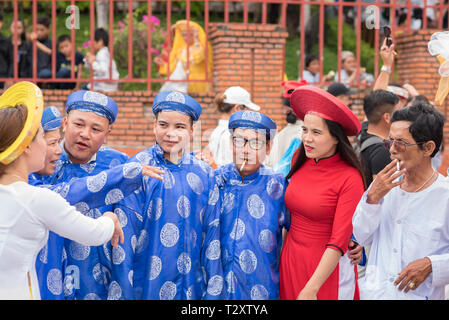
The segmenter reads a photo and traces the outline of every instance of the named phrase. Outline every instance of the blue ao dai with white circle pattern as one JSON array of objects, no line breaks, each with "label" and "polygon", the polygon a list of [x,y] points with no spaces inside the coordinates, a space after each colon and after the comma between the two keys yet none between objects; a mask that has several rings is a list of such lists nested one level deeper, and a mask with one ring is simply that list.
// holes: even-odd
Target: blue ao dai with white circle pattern
[{"label": "blue ao dai with white circle pattern", "polygon": [[242,179],[234,164],[234,162],[214,170],[216,195],[212,201],[216,201],[215,213],[207,213],[209,217],[215,216],[219,221],[220,229],[207,230],[206,237],[203,247],[203,263],[207,276],[207,289],[204,299],[249,300],[272,299],[279,299],[279,274],[278,270],[280,253],[282,242],[282,229],[289,227],[287,210],[284,201],[284,194],[287,184],[283,176],[262,165],[258,171]]},{"label": "blue ao dai with white circle pattern", "polygon": [[[84,246],[74,241],[62,238],[53,233],[50,237],[46,247],[46,258],[38,256],[37,263],[46,262],[40,271],[41,295],[49,299],[59,299],[63,294],[65,299],[106,299],[117,294],[117,289],[114,285],[114,273],[111,258],[114,254],[110,242],[98,247]],[[130,158],[125,154],[104,146],[97,151],[95,159],[85,164],[74,164],[69,161],[68,155],[62,146],[63,152],[53,175],[43,178],[44,184],[50,184],[55,191],[64,197],[82,213],[93,218],[97,218],[107,211],[112,211],[112,204],[117,202],[140,186],[140,174],[123,166],[117,168],[115,173],[109,174],[102,171],[124,164]],[[128,184],[120,183],[127,174],[135,179]],[[61,268],[61,276],[52,270]],[[62,280],[63,284],[62,289],[56,284]],[[77,183],[75,181],[81,178],[86,178]],[[54,278],[48,279],[50,273]],[[123,261],[127,257],[121,257]]]},{"label": "blue ao dai with white circle pattern", "polygon": [[139,153],[129,160],[160,167],[164,172],[163,181],[144,178],[143,187],[131,196],[124,199],[115,206],[116,210],[123,210],[128,217],[136,216],[141,222],[140,228],[136,228],[133,234],[125,234],[125,249],[126,255],[134,254],[134,264],[129,266],[129,270],[121,270],[125,274],[130,274],[129,281],[120,284],[126,299],[175,300],[200,299],[205,289],[205,284],[200,262],[200,256],[203,228],[203,215],[207,205],[210,186],[212,182],[212,170],[207,164],[197,159],[191,154],[184,154],[179,163],[174,165],[163,157],[163,151],[156,142],[153,147]]}]

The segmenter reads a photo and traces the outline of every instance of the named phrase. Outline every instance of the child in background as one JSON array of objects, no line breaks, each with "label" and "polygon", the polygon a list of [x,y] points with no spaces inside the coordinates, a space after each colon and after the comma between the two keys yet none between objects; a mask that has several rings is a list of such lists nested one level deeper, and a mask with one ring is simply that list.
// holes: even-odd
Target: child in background
[{"label": "child in background", "polygon": [[10,42],[11,57],[14,57],[14,47],[15,35],[17,32],[17,56],[14,60],[9,70],[9,77],[13,78],[14,74],[14,63],[17,63],[18,67],[18,78],[31,78],[32,76],[33,65],[32,48],[32,42],[27,41],[26,32],[26,26],[23,20],[19,18],[16,24],[13,20],[11,23],[10,28],[11,35]]},{"label": "child in background", "polygon": [[[62,35],[58,37],[57,46],[58,50],[56,64],[56,78],[71,78],[71,63],[73,47],[71,42],[71,38],[67,35]],[[82,69],[84,57],[79,51],[75,51],[74,60],[74,78],[81,78],[82,73]],[[74,89],[79,90],[80,82],[75,83],[71,82],[67,83],[61,83],[55,83],[53,86],[54,89]]]},{"label": "child in background", "polygon": [[[119,79],[119,74],[114,60],[112,60],[112,70],[110,70],[110,56],[108,48],[109,37],[107,31],[102,28],[99,28],[95,30],[93,45],[93,49],[97,52],[95,56],[90,52],[86,54],[85,63],[88,70],[92,69],[94,73],[93,79],[110,79],[110,73],[112,72],[111,79]],[[90,84],[84,85],[83,88],[90,90],[111,92],[109,91],[117,91],[118,87],[118,82],[94,82],[93,88],[90,88]]]},{"label": "child in background", "polygon": [[49,18],[45,17],[38,17],[36,25],[36,30],[31,33],[30,36],[31,42],[36,40],[37,52],[37,74],[38,78],[51,78],[52,74],[51,57],[52,59],[52,41],[48,36],[50,32],[49,25],[50,27],[50,22]]}]

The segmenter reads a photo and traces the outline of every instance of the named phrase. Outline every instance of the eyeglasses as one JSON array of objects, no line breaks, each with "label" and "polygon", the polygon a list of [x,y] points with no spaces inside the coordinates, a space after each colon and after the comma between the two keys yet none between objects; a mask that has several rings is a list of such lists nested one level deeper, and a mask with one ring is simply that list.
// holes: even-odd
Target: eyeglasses
[{"label": "eyeglasses", "polygon": [[243,147],[248,143],[251,149],[255,150],[259,150],[263,148],[265,146],[266,142],[265,140],[259,140],[258,138],[248,139],[245,138],[240,136],[235,136],[231,138],[235,147],[241,148]]},{"label": "eyeglasses", "polygon": [[409,144],[404,142],[400,140],[389,139],[385,139],[383,140],[386,150],[390,150],[391,147],[394,143],[394,146],[398,152],[405,152],[407,146],[421,145],[422,144],[426,142],[422,142],[414,144]]}]

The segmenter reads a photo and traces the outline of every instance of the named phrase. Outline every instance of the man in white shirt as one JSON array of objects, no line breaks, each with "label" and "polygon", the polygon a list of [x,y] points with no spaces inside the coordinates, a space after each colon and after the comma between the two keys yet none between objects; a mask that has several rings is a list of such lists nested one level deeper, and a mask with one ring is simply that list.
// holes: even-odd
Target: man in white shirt
[{"label": "man in white shirt", "polygon": [[[109,38],[107,33],[103,28],[98,28],[95,31],[93,46],[94,50],[98,52],[95,56],[89,52],[86,54],[85,63],[88,70],[92,69],[94,73],[93,79],[104,79],[108,80],[111,79],[115,80],[119,79],[119,74],[114,59],[111,65],[110,61],[111,59],[108,47]],[[93,89],[90,88],[90,84],[84,87],[84,89],[109,92],[118,90],[118,82],[94,82]],[[111,71],[113,75],[110,75]]]},{"label": "man in white shirt", "polygon": [[449,283],[449,211],[449,181],[432,168],[431,161],[439,149],[443,136],[444,117],[438,110],[429,105],[420,103],[395,111],[392,116],[389,137],[384,143],[391,153],[392,162],[379,172],[375,179],[360,201],[353,217],[353,233],[360,245],[371,245],[365,277],[359,280],[360,293],[361,299],[445,299],[444,286]]},{"label": "man in white shirt", "polygon": [[[284,87],[283,98],[283,107],[286,117],[287,124],[276,136],[273,141],[271,152],[267,157],[264,164],[275,169],[276,172],[287,172],[288,174],[289,169],[284,170],[276,170],[280,168],[276,166],[289,148],[292,143],[300,144],[302,133],[302,128],[303,122],[297,118],[297,117],[290,106],[290,97],[294,90],[299,87],[308,83],[304,79],[299,81],[283,81],[282,86]],[[288,161],[288,168],[290,167],[291,157],[288,157],[290,161]]]},{"label": "man in white shirt", "polygon": [[218,125],[211,134],[209,139],[208,150],[210,151],[213,158],[214,165],[209,161],[213,167],[218,167],[233,162],[232,153],[228,150],[231,150],[231,135],[228,126],[229,118],[234,112],[249,109],[255,111],[259,111],[260,107],[252,102],[250,92],[239,86],[233,86],[226,89],[224,92],[217,95],[214,102],[220,114]]}]

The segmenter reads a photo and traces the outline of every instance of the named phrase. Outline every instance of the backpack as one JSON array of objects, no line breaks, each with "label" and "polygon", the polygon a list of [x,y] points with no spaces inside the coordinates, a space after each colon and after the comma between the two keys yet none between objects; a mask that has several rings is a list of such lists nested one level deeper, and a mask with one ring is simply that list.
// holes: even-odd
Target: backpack
[{"label": "backpack", "polygon": [[363,161],[362,152],[371,146],[379,143],[383,143],[383,141],[380,137],[376,136],[372,136],[367,139],[362,143],[360,143],[361,133],[360,134],[356,136],[355,141],[352,145],[358,157],[360,162],[363,163]]}]

